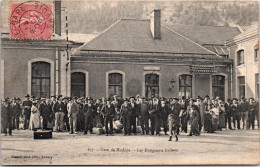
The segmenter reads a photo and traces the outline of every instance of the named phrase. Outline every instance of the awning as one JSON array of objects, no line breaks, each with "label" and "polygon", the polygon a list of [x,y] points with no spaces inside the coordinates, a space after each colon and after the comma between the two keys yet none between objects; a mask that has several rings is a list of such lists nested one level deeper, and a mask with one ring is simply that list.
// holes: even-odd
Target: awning
[{"label": "awning", "polygon": [[191,68],[191,73],[200,74],[206,74],[217,73],[217,70],[216,70],[214,65],[192,65]]}]

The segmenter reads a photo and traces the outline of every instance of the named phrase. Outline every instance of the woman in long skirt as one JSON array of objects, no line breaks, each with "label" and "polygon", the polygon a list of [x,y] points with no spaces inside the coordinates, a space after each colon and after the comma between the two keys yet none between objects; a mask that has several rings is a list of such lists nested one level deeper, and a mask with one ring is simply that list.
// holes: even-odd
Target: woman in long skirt
[{"label": "woman in long skirt", "polygon": [[29,128],[31,130],[36,131],[36,129],[40,129],[41,128],[40,121],[40,113],[38,108],[37,107],[37,101],[33,101],[31,109],[31,114]]}]

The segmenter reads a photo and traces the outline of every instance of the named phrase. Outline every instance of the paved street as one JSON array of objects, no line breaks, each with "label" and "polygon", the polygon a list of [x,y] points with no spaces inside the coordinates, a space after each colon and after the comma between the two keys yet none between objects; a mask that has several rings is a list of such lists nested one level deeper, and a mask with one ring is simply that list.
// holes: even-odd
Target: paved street
[{"label": "paved street", "polygon": [[179,142],[172,141],[172,142],[167,141],[169,136],[161,135],[160,137],[156,136],[142,136],[139,134],[136,136],[124,136],[120,134],[113,136],[99,136],[95,134],[83,136],[82,134],[76,134],[70,135],[66,132],[60,133],[53,133],[53,139],[45,140],[33,140],[33,131],[15,130],[12,136],[5,136],[1,133],[1,157],[2,164],[16,165],[20,164],[37,165],[72,165],[78,164],[82,165],[101,164],[123,164],[127,165],[140,164],[249,164],[258,164],[260,155],[259,150],[259,130],[254,130],[244,131],[246,130],[225,131],[217,132],[213,134],[204,133],[200,136],[194,136],[190,137],[184,133],[180,133]]}]

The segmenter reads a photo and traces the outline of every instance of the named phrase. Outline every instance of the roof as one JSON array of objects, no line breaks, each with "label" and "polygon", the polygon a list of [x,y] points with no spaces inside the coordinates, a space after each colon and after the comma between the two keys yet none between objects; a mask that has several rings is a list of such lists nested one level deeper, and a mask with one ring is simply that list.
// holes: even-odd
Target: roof
[{"label": "roof", "polygon": [[[73,33],[69,33],[68,35],[68,39],[71,41],[82,43],[85,43],[90,41],[97,36],[94,34],[87,34]],[[61,37],[65,39],[66,37],[66,33],[61,33]]]},{"label": "roof", "polygon": [[206,54],[213,55],[216,54],[207,49],[184,37],[180,34],[163,25],[161,28],[161,33],[162,39],[153,39],[152,35],[150,31],[150,24],[149,20],[140,20],[126,19],[122,19],[117,22],[111,26],[95,38],[81,47],[77,49],[74,53],[74,55],[80,54],[86,50],[96,50],[103,51],[101,50],[112,51],[122,51],[145,52],[160,52],[181,53],[202,54]]},{"label": "roof", "polygon": [[224,45],[226,40],[232,39],[232,38],[241,33],[239,29],[240,28],[234,27],[214,26],[198,26],[180,25],[166,25],[171,28],[177,32],[192,40],[201,45],[206,44],[220,45]]}]

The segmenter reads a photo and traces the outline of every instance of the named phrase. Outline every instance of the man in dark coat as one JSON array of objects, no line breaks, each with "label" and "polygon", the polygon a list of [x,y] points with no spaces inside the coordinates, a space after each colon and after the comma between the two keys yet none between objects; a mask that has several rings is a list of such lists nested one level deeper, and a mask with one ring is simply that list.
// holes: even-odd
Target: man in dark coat
[{"label": "man in dark coat", "polygon": [[245,98],[244,95],[241,99],[239,106],[240,113],[242,118],[243,125],[243,129],[248,129],[249,124],[249,120],[248,113],[249,115],[248,107],[248,103]]},{"label": "man in dark coat", "polygon": [[30,95],[28,94],[24,97],[26,97],[26,101],[25,99],[22,104],[23,109],[24,123],[24,131],[26,128],[27,130],[29,126],[29,122],[31,113],[32,101],[30,101]]},{"label": "man in dark coat", "polygon": [[63,126],[64,110],[64,105],[61,98],[63,96],[59,95],[61,96],[58,96],[57,100],[58,100],[53,106],[53,110],[55,114],[55,129],[57,132],[61,132],[63,130]]},{"label": "man in dark coat", "polygon": [[[230,108],[233,118],[234,129],[235,128],[240,129],[240,122],[241,118],[239,108],[239,106],[237,101],[239,101],[235,98],[234,98]],[[237,121],[237,127],[236,125],[235,121],[236,123]]]},{"label": "man in dark coat", "polygon": [[47,105],[45,100],[46,100],[45,98],[41,98],[41,103],[40,101],[39,107],[40,115],[42,119],[42,129],[46,129],[45,130],[47,129],[48,121],[49,113]]},{"label": "man in dark coat", "polygon": [[125,136],[127,135],[131,135],[131,124],[132,110],[131,110],[127,99],[125,99],[123,105],[121,107],[120,111],[122,118],[124,130],[124,134]]},{"label": "man in dark coat", "polygon": [[183,113],[181,117],[181,130],[185,132],[186,134],[187,132],[187,103],[185,97],[183,96],[180,102],[181,110]]},{"label": "man in dark coat", "polygon": [[170,137],[168,141],[171,141],[172,140],[173,130],[174,132],[174,136],[175,134],[176,141],[178,141],[177,132],[180,126],[180,117],[181,107],[179,103],[178,102],[178,98],[173,98],[173,100],[170,105],[169,110],[168,122],[169,126]]},{"label": "man in dark coat", "polygon": [[231,121],[232,114],[231,110],[231,106],[232,102],[230,98],[229,100],[228,98],[227,103],[225,103],[225,106],[224,104],[226,114],[225,115],[225,126],[228,122],[228,127],[231,131],[232,130]]},{"label": "man in dark coat", "polygon": [[8,131],[10,136],[12,135],[12,110],[10,105],[7,98],[6,100],[5,98],[4,103],[3,105],[2,103],[1,110],[1,120],[2,126],[5,136],[7,135],[7,128],[10,130]]},{"label": "man in dark coat", "polygon": [[85,123],[83,135],[87,134],[88,129],[89,130],[91,134],[92,132],[93,125],[93,121],[95,114],[95,107],[93,103],[93,100],[90,98],[88,98],[87,104],[84,105],[84,109],[83,110],[85,119]]},{"label": "man in dark coat", "polygon": [[142,134],[143,136],[145,131],[147,136],[149,133],[149,115],[148,108],[149,110],[147,102],[146,103],[145,98],[144,96],[141,100],[139,113],[140,121],[142,131],[141,135]]},{"label": "man in dark coat", "polygon": [[130,97],[130,102],[129,107],[132,113],[131,116],[130,120],[131,122],[131,126],[129,127],[133,127],[132,128],[131,132],[135,133],[133,134],[136,135],[136,125],[137,111],[137,106],[134,100],[136,99],[134,97]]},{"label": "man in dark coat", "polygon": [[[112,102],[108,100],[106,105],[103,105],[102,110],[101,108],[101,113],[104,117],[104,122],[106,131],[106,135],[107,137],[109,133],[112,137],[113,135],[113,121],[115,113],[115,111],[114,106],[110,103]],[[110,127],[110,130],[108,130],[108,123]]]},{"label": "man in dark coat", "polygon": [[256,117],[257,121],[258,129],[260,129],[259,126],[260,126],[259,117],[259,97],[256,102]]},{"label": "man in dark coat", "polygon": [[249,129],[252,125],[252,130],[254,130],[255,123],[253,122],[255,122],[256,108],[256,103],[254,102],[254,98],[250,98],[249,101],[248,105],[249,117]]},{"label": "man in dark coat", "polygon": [[19,121],[21,114],[21,109],[22,111],[20,104],[18,103],[16,98],[14,98],[13,101],[12,106],[11,104],[13,116],[13,126],[12,124],[13,129],[15,129],[19,130]]},{"label": "man in dark coat", "polygon": [[70,131],[70,127],[68,115],[67,104],[68,106],[68,97],[64,97],[63,99],[64,109],[64,120],[66,127],[67,131]]},{"label": "man in dark coat", "polygon": [[158,97],[154,97],[150,102],[149,112],[149,116],[151,123],[151,135],[154,135],[154,131],[156,131],[156,135],[161,135],[159,134],[160,130],[160,121],[161,119],[159,111],[160,107],[159,99],[156,98]]},{"label": "man in dark coat", "polygon": [[169,111],[167,110],[169,109],[167,104],[166,106],[166,99],[162,99],[161,104],[160,110],[161,116],[161,120],[164,130],[165,135],[167,135],[167,128],[168,130],[167,126],[167,122]]}]

